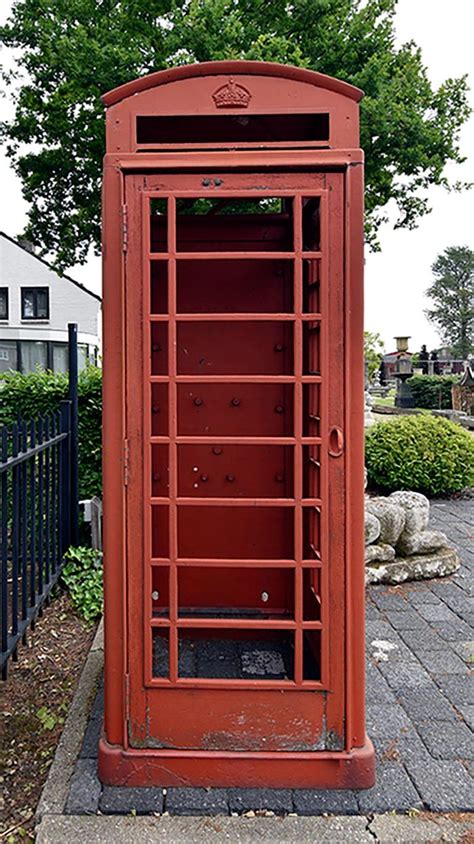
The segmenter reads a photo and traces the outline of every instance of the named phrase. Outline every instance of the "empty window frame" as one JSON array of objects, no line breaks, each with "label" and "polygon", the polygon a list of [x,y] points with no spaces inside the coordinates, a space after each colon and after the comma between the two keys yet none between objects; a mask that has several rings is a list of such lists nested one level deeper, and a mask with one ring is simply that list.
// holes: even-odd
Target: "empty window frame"
[{"label": "empty window frame", "polygon": [[178,252],[281,252],[293,251],[293,203],[292,198],[265,196],[256,198],[228,197],[214,199],[203,197],[191,197],[177,200],[176,236]]},{"label": "empty window frame", "polygon": [[326,112],[321,113],[277,114],[196,115],[149,115],[137,116],[136,123],[137,145],[183,144],[188,146],[196,144],[255,143],[307,143],[329,144],[330,115]]},{"label": "empty window frame", "polygon": [[46,287],[26,287],[21,289],[21,316],[22,320],[36,320],[49,319],[49,289]]},{"label": "empty window frame", "polygon": [[[229,260],[219,258],[211,260],[182,260],[177,262],[177,307],[179,313],[291,313],[293,309],[293,295],[294,273],[292,260],[271,258],[262,260],[250,259]],[[165,281],[163,280],[160,287],[155,286],[156,298],[163,302],[162,308],[166,309],[165,293],[157,292],[164,290]],[[154,314],[160,312],[158,302],[153,309]]]},{"label": "empty window frame", "polygon": [[9,292],[7,287],[0,287],[0,320],[8,320],[9,316]]},{"label": "empty window frame", "polygon": [[212,566],[212,568],[184,565],[178,568],[178,614],[180,618],[242,619],[273,620],[294,620],[294,570],[290,568],[248,567],[244,568]]}]

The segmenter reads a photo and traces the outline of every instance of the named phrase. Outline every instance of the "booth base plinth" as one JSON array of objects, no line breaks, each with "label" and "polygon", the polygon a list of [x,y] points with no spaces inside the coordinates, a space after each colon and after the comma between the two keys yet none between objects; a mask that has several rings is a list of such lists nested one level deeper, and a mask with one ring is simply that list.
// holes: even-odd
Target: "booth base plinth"
[{"label": "booth base plinth", "polygon": [[102,737],[99,746],[99,776],[104,784],[119,786],[206,787],[251,787],[367,789],[373,786],[375,781],[375,756],[372,742],[367,738],[365,745],[346,752],[317,751],[313,752],[247,752],[174,750],[164,749],[132,749],[110,744]]}]

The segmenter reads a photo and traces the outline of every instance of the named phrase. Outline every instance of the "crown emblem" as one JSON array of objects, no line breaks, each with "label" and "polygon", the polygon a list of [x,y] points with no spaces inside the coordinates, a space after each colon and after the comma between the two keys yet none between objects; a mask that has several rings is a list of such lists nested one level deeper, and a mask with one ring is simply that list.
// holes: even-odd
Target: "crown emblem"
[{"label": "crown emblem", "polygon": [[243,86],[236,83],[231,76],[227,83],[216,90],[212,95],[216,108],[244,108],[248,107],[251,97],[251,93]]}]

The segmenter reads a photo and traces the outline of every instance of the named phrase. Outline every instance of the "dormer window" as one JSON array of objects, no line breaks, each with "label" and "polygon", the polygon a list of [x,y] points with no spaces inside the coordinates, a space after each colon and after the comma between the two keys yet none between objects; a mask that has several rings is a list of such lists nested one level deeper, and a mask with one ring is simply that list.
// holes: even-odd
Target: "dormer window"
[{"label": "dormer window", "polygon": [[8,320],[9,316],[9,310],[8,287],[0,287],[0,320]]},{"label": "dormer window", "polygon": [[21,293],[21,318],[24,320],[45,320],[49,319],[49,289],[46,287],[36,287],[34,288],[22,288]]}]

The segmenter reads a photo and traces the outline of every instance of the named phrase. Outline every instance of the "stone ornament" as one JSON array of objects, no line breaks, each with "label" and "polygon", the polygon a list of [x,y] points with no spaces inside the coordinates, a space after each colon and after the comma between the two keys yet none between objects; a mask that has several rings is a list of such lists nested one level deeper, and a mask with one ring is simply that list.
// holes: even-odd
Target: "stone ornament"
[{"label": "stone ornament", "polygon": [[457,552],[452,548],[443,548],[433,554],[417,555],[405,558],[396,557],[392,562],[384,563],[377,563],[366,565],[366,584],[389,584],[396,585],[408,581],[416,581],[447,576],[458,570],[460,566],[460,562]]},{"label": "stone ornament", "polygon": [[448,540],[445,534],[439,531],[429,529],[430,504],[428,498],[420,493],[409,491],[397,491],[388,496],[366,497],[365,522],[365,545],[366,583],[399,583],[409,580],[418,580],[448,575],[459,568],[460,562],[456,551],[448,546]]},{"label": "stone ornament", "polygon": [[404,556],[410,556],[416,554],[432,553],[440,548],[447,547],[448,543],[446,535],[441,532],[433,530],[425,530],[417,534],[402,538],[401,537],[396,547],[398,552]]},{"label": "stone ornament", "polygon": [[370,512],[366,511],[365,518],[365,544],[368,545],[376,541],[380,535],[381,526],[379,520]]},{"label": "stone ornament", "polygon": [[402,490],[391,493],[389,497],[390,501],[399,505],[405,511],[405,517],[404,534],[411,535],[427,528],[429,521],[429,499],[420,493]]},{"label": "stone ornament", "polygon": [[366,498],[366,512],[376,517],[380,524],[380,542],[395,546],[405,526],[405,510],[400,504],[385,497]]},{"label": "stone ornament", "polygon": [[377,544],[371,545],[365,547],[365,559],[366,565],[374,561],[377,562],[390,562],[395,559],[395,550],[391,545],[384,543]]}]

